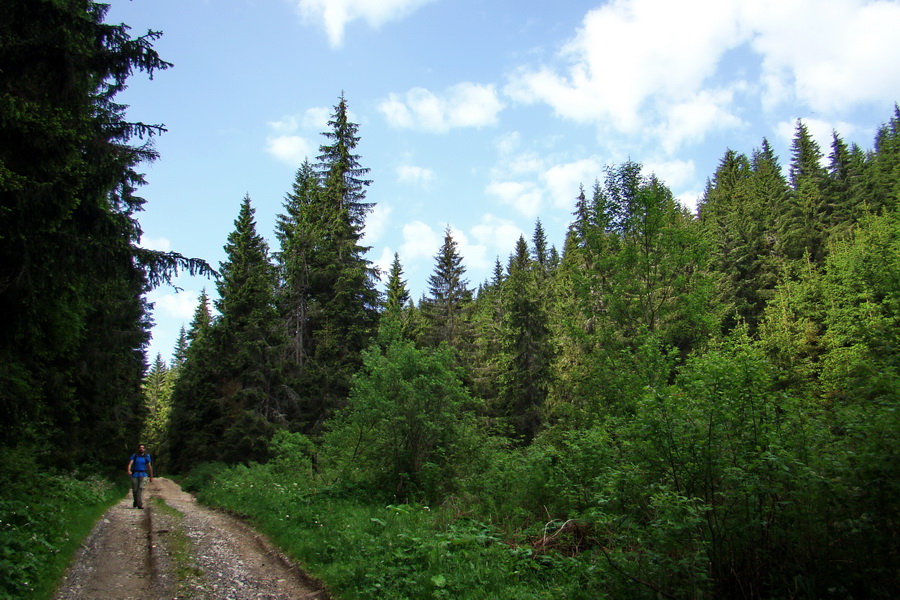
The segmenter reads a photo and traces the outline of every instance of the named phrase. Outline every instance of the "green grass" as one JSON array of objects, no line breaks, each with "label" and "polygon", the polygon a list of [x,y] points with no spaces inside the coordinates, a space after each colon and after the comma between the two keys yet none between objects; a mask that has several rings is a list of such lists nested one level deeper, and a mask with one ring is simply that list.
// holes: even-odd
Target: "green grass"
[{"label": "green grass", "polygon": [[170,506],[162,499],[155,497],[150,500],[159,512],[169,517],[170,526],[164,542],[169,551],[173,569],[177,579],[177,596],[182,598],[188,587],[188,582],[203,575],[203,571],[197,567],[194,559],[192,542],[186,534],[182,525],[184,514],[176,509]]},{"label": "green grass", "polygon": [[42,600],[52,597],[61,579],[85,537],[89,534],[97,521],[110,507],[122,499],[127,491],[127,482],[123,481],[114,484],[100,477],[50,473],[36,467],[30,455],[7,450],[0,458],[0,566],[0,598],[30,598]]},{"label": "green grass", "polygon": [[245,515],[308,572],[325,583],[333,596],[347,600],[360,599],[453,598],[458,600],[491,598],[496,600],[583,599],[597,600],[604,597],[598,585],[604,564],[586,555],[574,559],[557,553],[537,553],[528,542],[513,543],[487,525],[457,517],[448,510],[417,505],[384,505],[337,497],[328,491],[309,489],[301,479],[292,480],[267,466],[229,468],[201,488],[200,500]]},{"label": "green grass", "polygon": [[50,552],[38,573],[34,586],[33,598],[40,600],[51,598],[66,570],[73,560],[74,556],[101,516],[110,508],[120,501],[127,492],[127,484],[109,485],[108,489],[97,502],[83,505],[67,502],[63,498],[61,502],[54,502],[53,506],[65,523],[62,531],[57,530],[50,536],[58,540],[55,552]]}]

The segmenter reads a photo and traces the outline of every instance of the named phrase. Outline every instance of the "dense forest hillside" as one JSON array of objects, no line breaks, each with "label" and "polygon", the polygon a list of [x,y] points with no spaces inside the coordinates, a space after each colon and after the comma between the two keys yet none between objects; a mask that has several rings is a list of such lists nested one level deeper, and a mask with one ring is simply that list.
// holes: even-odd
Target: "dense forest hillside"
[{"label": "dense forest hillside", "polygon": [[[244,197],[215,279],[216,301],[204,294],[170,361],[144,357],[150,324],[145,294],[181,270],[214,275],[204,261],[139,248],[139,163],[156,158],[151,142],[162,126],[129,123],[115,97],[135,69],[150,74],[170,66],[152,49],[155,31],[133,39],[125,27],[104,24],[104,8],[92,2],[14,1],[0,27],[0,309],[5,317],[0,326],[0,485],[34,466],[104,467],[105,456],[123,456],[140,435],[169,472],[222,473],[217,487],[231,490],[227,502],[240,502],[244,490],[234,479],[268,481],[285,504],[343,506],[345,502],[442,507],[436,527],[457,520],[482,524],[492,543],[538,548],[546,560],[528,563],[566,576],[531,597],[896,597],[900,592],[900,369],[900,107],[880,126],[871,150],[846,144],[836,131],[829,149],[821,149],[800,120],[784,165],[764,138],[749,155],[726,149],[694,215],[679,204],[666,184],[635,161],[610,166],[580,190],[563,248],[550,247],[541,221],[497,264],[490,280],[473,285],[449,228],[421,299],[412,299],[397,255],[382,294],[362,240],[369,211],[367,170],[357,148],[362,135],[342,94],[335,105],[316,158],[299,166],[274,231],[275,248],[258,232],[251,197]],[[395,589],[415,579],[407,573],[377,584]],[[9,515],[24,521],[24,512],[9,502]],[[446,577],[429,582],[450,594]],[[387,579],[393,562],[378,565]]]},{"label": "dense forest hillside", "polygon": [[[549,246],[540,221],[530,241],[522,237],[489,281],[474,288],[448,228],[423,297],[413,302],[397,255],[380,301],[373,291],[373,275],[359,242],[367,205],[356,125],[347,122],[347,100],[339,98],[317,165],[302,164],[277,223],[279,248],[269,252],[246,197],[226,246],[216,318],[205,296],[170,365],[158,358],[148,378],[148,410],[162,414],[148,434],[173,469],[185,471],[207,462],[269,463],[298,488],[287,502],[323,502],[351,497],[363,502],[449,504],[513,539],[549,521],[560,525],[555,551],[577,556],[592,598],[601,593],[674,597],[889,597],[899,591],[897,534],[900,430],[897,413],[900,240],[900,109],[880,128],[871,151],[845,144],[836,131],[827,156],[798,120],[789,159],[783,167],[765,138],[749,156],[727,149],[694,215],[684,210],[664,183],[635,162],[610,166],[580,195],[561,251]],[[214,488],[237,477],[266,486],[271,470],[231,470]],[[242,503],[235,487],[216,502],[256,515],[258,498]],[[586,575],[602,563],[604,575]],[[278,515],[275,504],[261,514]]]}]

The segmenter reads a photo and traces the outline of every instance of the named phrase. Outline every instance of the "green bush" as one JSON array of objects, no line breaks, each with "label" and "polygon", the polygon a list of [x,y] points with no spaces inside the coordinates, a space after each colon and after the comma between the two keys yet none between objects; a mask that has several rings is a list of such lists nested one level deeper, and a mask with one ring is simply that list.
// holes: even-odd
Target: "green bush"
[{"label": "green bush", "polygon": [[332,478],[390,501],[420,500],[434,502],[456,491],[457,484],[473,460],[477,460],[483,440],[475,425],[474,414],[476,403],[468,394],[453,367],[454,359],[452,350],[445,346],[437,350],[420,350],[407,340],[396,338],[386,340],[364,352],[364,367],[354,378],[348,407],[331,422],[322,447],[323,464]]},{"label": "green bush", "polygon": [[433,507],[420,504],[381,504],[343,496],[343,487],[331,488],[303,475],[286,476],[271,465],[232,466],[209,481],[198,496],[202,501],[246,515],[309,572],[323,581],[337,597],[348,599],[451,598],[460,600],[489,598],[503,600],[566,598],[592,600],[603,597],[603,586],[607,576],[604,564],[589,554],[573,558],[551,548],[541,549],[529,538],[510,537],[491,525],[460,515],[453,504]]},{"label": "green bush", "polygon": [[98,476],[73,473],[58,473],[41,465],[38,453],[32,449],[7,449],[0,449],[0,598],[49,598],[73,555],[100,515],[125,494],[124,483],[118,488]]},{"label": "green bush", "polygon": [[211,480],[228,467],[224,462],[209,462],[202,463],[192,468],[190,472],[185,476],[181,482],[182,489],[189,492],[197,492],[204,488]]}]

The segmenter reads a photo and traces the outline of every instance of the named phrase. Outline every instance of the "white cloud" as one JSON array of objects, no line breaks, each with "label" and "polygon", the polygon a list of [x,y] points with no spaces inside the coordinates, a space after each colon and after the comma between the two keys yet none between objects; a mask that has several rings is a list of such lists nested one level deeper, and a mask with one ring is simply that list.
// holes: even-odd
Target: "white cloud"
[{"label": "white cloud", "polygon": [[891,1],[837,0],[822,2],[815,0],[761,0],[744,3],[740,17],[754,33],[751,46],[762,56],[765,101],[770,107],[784,101],[797,101],[814,111],[824,113],[840,112],[860,103],[894,101],[900,94],[900,63],[895,59],[900,53],[900,4]]},{"label": "white cloud", "polygon": [[[842,121],[833,122],[814,118],[801,118],[803,123],[812,137],[818,144],[823,155],[823,163],[830,152],[833,132],[838,131],[841,136],[845,138],[853,135],[857,128],[852,124]],[[780,122],[775,126],[777,138],[787,147],[791,147],[795,134],[798,119],[794,118]]]},{"label": "white cloud", "polygon": [[318,132],[322,132],[328,130],[328,122],[332,115],[332,109],[327,107],[313,107],[305,111],[302,117],[302,125],[307,130]]},{"label": "white cloud", "polygon": [[643,163],[643,168],[642,172],[646,175],[655,174],[658,179],[671,189],[680,189],[694,181],[696,177],[696,167],[693,160],[650,160]]},{"label": "white cloud", "polygon": [[[686,144],[702,142],[710,132],[742,127],[744,120],[733,109],[744,101],[738,95],[756,99],[760,106],[773,110],[789,102],[833,119],[862,104],[890,104],[900,97],[900,38],[900,2],[885,0],[712,0],[613,0],[587,13],[577,33],[562,47],[557,65],[519,68],[510,78],[503,92],[518,103],[547,103],[559,117],[596,126],[603,137],[610,133],[643,134],[645,146],[659,146],[670,155]],[[728,53],[734,51],[755,62],[746,70],[729,70]]]},{"label": "white cloud", "polygon": [[399,252],[403,260],[406,260],[411,262],[424,257],[430,257],[436,255],[443,241],[443,234],[435,231],[428,225],[420,221],[414,221],[404,225],[402,230],[404,241]]},{"label": "white cloud", "polygon": [[597,178],[602,178],[603,165],[597,155],[568,162],[558,162],[550,165],[548,159],[529,152],[523,153],[503,158],[499,164],[492,169],[492,181],[485,187],[485,192],[502,203],[516,209],[522,216],[533,219],[540,214],[548,200],[556,208],[571,212],[581,184],[588,189]]},{"label": "white cloud", "polygon": [[602,177],[602,165],[596,156],[572,162],[555,165],[549,168],[540,177],[546,185],[553,203],[555,207],[570,211],[574,209],[575,201],[579,193],[579,187],[582,183],[589,190],[595,180]]},{"label": "white cloud", "polygon": [[298,118],[295,116],[287,116],[280,120],[267,122],[267,125],[272,132],[277,135],[282,135],[291,134],[297,131],[298,127]]},{"label": "white cloud", "polygon": [[449,87],[441,97],[424,88],[413,88],[401,96],[393,93],[379,105],[379,109],[392,126],[436,133],[444,133],[455,128],[488,126],[496,124],[498,114],[504,107],[493,85],[482,85],[469,82],[465,82]]},{"label": "white cloud", "polygon": [[279,160],[295,167],[299,167],[306,159],[312,155],[314,146],[303,137],[295,135],[283,135],[268,138],[266,145],[267,152]]},{"label": "white cloud", "polygon": [[504,169],[513,175],[531,174],[541,172],[545,167],[547,159],[535,153],[527,152],[512,157],[504,163]]},{"label": "white cloud", "polygon": [[402,165],[397,167],[397,178],[400,183],[405,183],[415,185],[424,188],[428,188],[434,179],[435,175],[433,170],[428,168],[411,165]]},{"label": "white cloud", "polygon": [[266,142],[266,151],[277,159],[292,166],[297,167],[316,153],[317,147],[305,137],[297,133],[302,130],[319,133],[327,128],[327,123],[331,113],[329,108],[316,107],[305,110],[301,115],[288,115],[277,121],[269,121],[267,125],[271,133]]},{"label": "white cloud", "polygon": [[700,199],[703,195],[703,192],[698,190],[691,190],[693,191],[684,192],[676,196],[676,200],[683,206],[687,208],[692,213],[696,213],[697,207]]},{"label": "white cloud", "polygon": [[[485,270],[493,264],[492,259],[488,260],[487,246],[484,244],[474,243],[470,241],[468,236],[462,231],[451,227],[451,235],[456,243],[459,254],[462,258],[463,266],[468,270]],[[441,246],[443,243],[443,235],[441,238]],[[470,284],[474,283],[469,279]],[[439,246],[436,251],[440,249]]]},{"label": "white cloud", "polygon": [[142,236],[140,242],[140,246],[146,249],[167,252],[171,251],[171,243],[169,239],[165,238],[153,238]]},{"label": "white cloud", "polygon": [[[511,221],[499,218],[491,214],[485,214],[479,223],[472,228],[472,235],[482,246],[491,251],[494,257],[507,255],[512,252],[518,239],[524,233],[517,225]],[[483,264],[482,269],[492,266],[493,262]]]},{"label": "white cloud", "polygon": [[366,244],[373,245],[378,242],[388,227],[393,208],[383,203],[376,203],[372,210],[366,217],[364,233],[364,240]]},{"label": "white cloud", "polygon": [[521,134],[516,131],[512,132],[506,133],[496,138],[494,144],[500,154],[507,155],[515,151],[521,145]]},{"label": "white cloud", "polygon": [[167,317],[185,320],[191,319],[195,313],[199,300],[199,294],[194,291],[184,291],[177,293],[166,293],[155,295],[151,300],[154,304],[155,311],[160,312]]},{"label": "white cloud", "polygon": [[374,266],[380,271],[380,279],[383,283],[387,283],[394,257],[394,251],[389,247],[384,247],[379,257],[374,262]]},{"label": "white cloud", "polygon": [[634,133],[642,126],[648,105],[654,106],[657,97],[686,99],[701,88],[704,81],[715,73],[719,57],[740,39],[732,2],[725,0],[687,0],[680,2],[653,0],[618,0],[588,12],[578,33],[563,49],[561,57],[570,64],[562,74],[550,69],[522,70],[513,77],[505,91],[521,102],[547,102],[560,116],[580,122],[603,123],[617,130]]},{"label": "white cloud", "polygon": [[502,203],[512,207],[525,217],[534,218],[539,214],[543,197],[542,191],[535,182],[523,181],[490,182],[484,190],[487,194],[496,198]]},{"label": "white cloud", "polygon": [[296,0],[300,14],[305,20],[322,24],[333,48],[340,46],[343,41],[345,27],[353,20],[362,19],[370,26],[377,29],[385,23],[403,18],[433,0]]},{"label": "white cloud", "polygon": [[677,102],[664,109],[662,122],[658,128],[658,136],[665,151],[672,155],[686,142],[701,142],[707,133],[717,130],[737,128],[743,124],[742,120],[731,112],[730,108],[733,104],[735,89],[720,89],[718,90],[702,90],[692,97],[681,102]]}]

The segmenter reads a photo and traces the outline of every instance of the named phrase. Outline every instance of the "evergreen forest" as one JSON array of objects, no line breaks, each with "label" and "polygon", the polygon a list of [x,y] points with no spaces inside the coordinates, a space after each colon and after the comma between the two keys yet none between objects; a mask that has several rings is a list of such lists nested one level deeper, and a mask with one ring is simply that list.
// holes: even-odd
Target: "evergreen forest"
[{"label": "evergreen forest", "polygon": [[[421,299],[412,299],[399,255],[388,273],[377,273],[361,240],[370,210],[368,168],[357,150],[363,132],[349,117],[348,99],[339,95],[316,156],[299,166],[272,232],[258,232],[252,198],[244,196],[220,264],[139,247],[140,165],[157,157],[152,142],[163,126],[130,122],[115,98],[131,75],[169,68],[152,47],[158,31],[133,38],[126,26],[104,23],[105,7],[90,0],[9,0],[0,33],[0,511],[0,597],[26,597],[44,556],[56,553],[64,506],[75,496],[90,504],[117,492],[105,482],[139,440],[148,445],[163,473],[178,474],[203,501],[246,515],[342,598],[891,598],[900,596],[900,107],[886,117],[869,149],[845,143],[839,132],[822,148],[798,120],[789,157],[777,157],[765,138],[749,153],[725,149],[694,214],[679,204],[666,184],[634,160],[609,166],[581,187],[562,249],[552,246],[540,220],[496,265],[489,281],[471,282],[451,231],[446,231]],[[170,359],[145,357],[152,322],[145,294],[183,272],[208,276],[216,295],[203,294]]]}]

